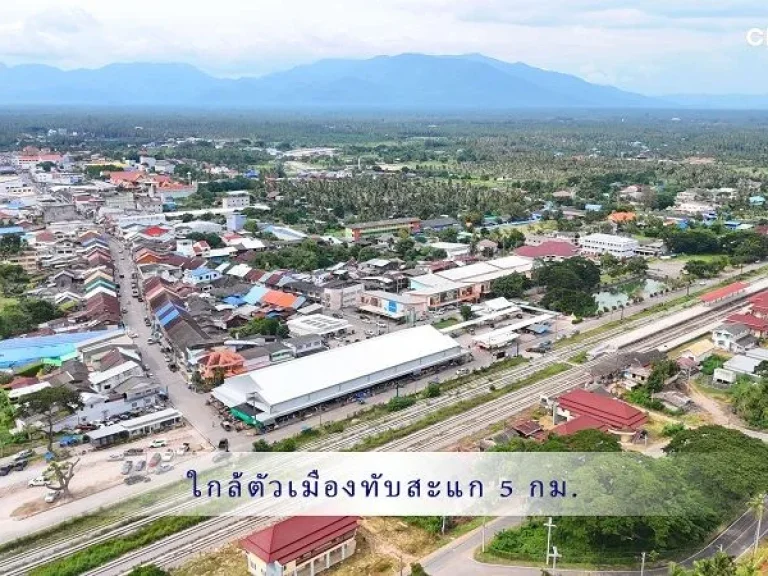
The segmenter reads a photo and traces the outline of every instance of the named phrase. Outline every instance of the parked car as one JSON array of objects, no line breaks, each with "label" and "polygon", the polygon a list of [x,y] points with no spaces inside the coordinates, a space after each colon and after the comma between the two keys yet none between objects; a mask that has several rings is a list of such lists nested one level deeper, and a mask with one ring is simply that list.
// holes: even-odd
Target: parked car
[{"label": "parked car", "polygon": [[175,454],[173,450],[169,449],[162,454],[161,458],[163,462],[169,462],[173,459]]},{"label": "parked car", "polygon": [[32,479],[30,479],[28,483],[28,487],[33,487],[46,486],[50,484],[50,480],[45,477],[46,476],[41,475]]},{"label": "parked car", "polygon": [[162,458],[160,453],[157,452],[153,454],[148,463],[148,468],[153,468],[159,464]]},{"label": "parked car", "polygon": [[173,465],[168,463],[162,463],[158,468],[156,473],[160,474],[168,472],[173,469]]},{"label": "parked car", "polygon": [[32,457],[36,453],[32,450],[28,449],[19,452],[13,456],[13,460],[16,461],[22,460],[26,460]]},{"label": "parked car", "polygon": [[228,421],[222,420],[221,423],[222,428],[229,432],[230,431],[232,430],[232,425]]},{"label": "parked car", "polygon": [[190,450],[190,446],[189,443],[184,443],[181,447],[177,448],[176,453],[177,455],[181,456],[185,454]]},{"label": "parked car", "polygon": [[124,459],[124,454],[114,453],[109,455],[108,460],[111,461],[119,461]]},{"label": "parked car", "polygon": [[44,498],[45,503],[52,503],[56,501],[60,496],[60,491],[56,490],[49,490],[46,494]]},{"label": "parked car", "polygon": [[144,482],[148,482],[152,479],[148,476],[144,475],[131,475],[124,478],[124,483],[128,485],[132,485]]},{"label": "parked car", "polygon": [[21,471],[25,469],[28,464],[29,460],[19,460],[13,464],[13,469],[17,471]]},{"label": "parked car", "polygon": [[138,333],[137,333],[134,331],[128,333],[129,337],[133,339],[138,338]]},{"label": "parked car", "polygon": [[134,471],[136,472],[140,472],[144,470],[147,463],[143,460],[139,460],[134,467]]},{"label": "parked car", "polygon": [[128,460],[126,460],[123,464],[121,471],[121,474],[126,475],[127,475],[131,472],[133,465],[132,461]]},{"label": "parked car", "polygon": [[142,448],[130,448],[124,451],[124,456],[133,456],[140,455],[144,453],[144,449]]},{"label": "parked car", "polygon": [[0,476],[5,476],[9,474],[12,470],[13,468],[11,464],[7,464],[0,466]]},{"label": "parked car", "polygon": [[150,444],[150,448],[159,448],[164,447],[168,444],[166,439],[154,439]]},{"label": "parked car", "polygon": [[470,369],[468,368],[459,368],[458,370],[457,368],[456,375],[459,376],[464,376],[470,374]]},{"label": "parked car", "polygon": [[387,326],[387,324],[385,322],[381,321],[377,321],[376,323],[377,327],[384,328],[388,327]]},{"label": "parked car", "polygon": [[334,312],[333,314],[332,312],[332,317],[339,319],[343,319],[343,314],[339,312]]},{"label": "parked car", "polygon": [[151,321],[147,318],[145,318],[144,321],[145,325],[149,327],[150,325],[151,327]]}]

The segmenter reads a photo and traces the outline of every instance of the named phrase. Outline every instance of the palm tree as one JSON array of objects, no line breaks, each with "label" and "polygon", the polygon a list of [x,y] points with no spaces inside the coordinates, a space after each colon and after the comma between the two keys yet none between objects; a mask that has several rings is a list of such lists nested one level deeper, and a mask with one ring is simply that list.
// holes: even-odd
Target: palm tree
[{"label": "palm tree", "polygon": [[757,518],[757,524],[755,536],[754,548],[753,555],[756,555],[758,550],[760,538],[762,518],[765,510],[766,493],[760,493],[750,499],[748,505],[750,510],[754,512]]}]

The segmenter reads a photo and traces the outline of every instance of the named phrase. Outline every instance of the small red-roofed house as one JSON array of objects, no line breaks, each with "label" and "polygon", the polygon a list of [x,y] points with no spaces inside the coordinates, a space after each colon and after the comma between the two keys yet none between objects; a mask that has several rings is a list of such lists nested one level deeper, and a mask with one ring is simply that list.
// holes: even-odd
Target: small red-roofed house
[{"label": "small red-roofed house", "polygon": [[241,547],[246,551],[249,573],[255,576],[313,576],[343,561],[354,553],[356,548],[356,534],[360,518],[356,516],[338,516],[334,517],[292,517],[272,525],[248,536],[241,540]]},{"label": "small red-roofed house", "polygon": [[576,389],[561,396],[557,401],[557,414],[567,420],[564,424],[555,428],[553,432],[563,435],[570,434],[583,429],[597,429],[623,436],[632,435],[644,425],[648,419],[647,414],[628,404],[616,398],[605,396],[581,389]]}]

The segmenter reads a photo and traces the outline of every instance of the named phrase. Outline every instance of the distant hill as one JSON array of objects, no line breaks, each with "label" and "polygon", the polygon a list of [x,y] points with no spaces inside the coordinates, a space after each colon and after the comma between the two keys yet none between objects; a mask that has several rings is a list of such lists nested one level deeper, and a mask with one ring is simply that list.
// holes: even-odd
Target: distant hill
[{"label": "distant hill", "polygon": [[102,68],[65,71],[41,65],[0,66],[0,105],[188,106],[221,108],[230,107],[264,109],[373,109],[438,111],[457,110],[500,110],[520,108],[600,108],[661,107],[669,104],[661,100],[623,91],[613,87],[593,84],[574,76],[535,68],[521,63],[509,63],[474,54],[459,56],[433,56],[418,54],[403,54],[398,56],[381,56],[366,60],[325,60],[257,78],[225,79],[212,77],[189,65],[177,64],[114,64]]}]

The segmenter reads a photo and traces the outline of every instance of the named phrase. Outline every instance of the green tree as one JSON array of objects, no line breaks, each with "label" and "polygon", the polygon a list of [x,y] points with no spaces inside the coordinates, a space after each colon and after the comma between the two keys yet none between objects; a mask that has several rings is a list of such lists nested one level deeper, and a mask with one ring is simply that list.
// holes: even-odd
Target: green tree
[{"label": "green tree", "polygon": [[471,306],[467,305],[462,305],[459,310],[461,316],[464,321],[468,321],[472,318],[474,314],[473,314]]},{"label": "green tree", "polygon": [[491,290],[494,295],[510,299],[521,298],[529,287],[530,288],[531,283],[525,275],[518,273],[514,273],[507,276],[495,279],[491,283]]},{"label": "green tree", "polygon": [[43,431],[46,437],[48,452],[54,453],[53,447],[55,435],[54,428],[55,423],[64,415],[73,414],[83,406],[79,392],[62,385],[48,387],[25,396],[25,401],[20,410],[23,416],[39,418],[44,426]]},{"label": "green tree", "polygon": [[153,564],[147,564],[149,565],[140,566],[135,568],[126,575],[128,576],[169,576],[170,573],[164,570]]},{"label": "green tree", "polygon": [[411,571],[411,576],[429,576],[429,575],[424,569],[421,565],[420,563],[414,563],[410,565]]}]

